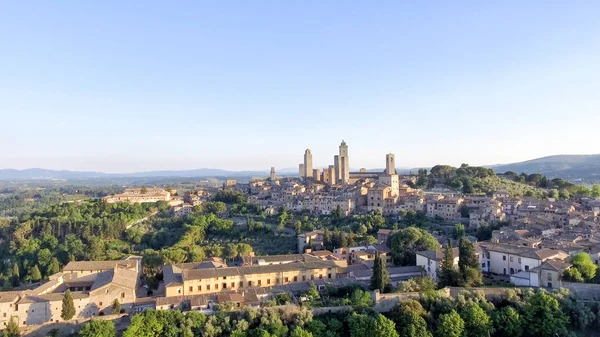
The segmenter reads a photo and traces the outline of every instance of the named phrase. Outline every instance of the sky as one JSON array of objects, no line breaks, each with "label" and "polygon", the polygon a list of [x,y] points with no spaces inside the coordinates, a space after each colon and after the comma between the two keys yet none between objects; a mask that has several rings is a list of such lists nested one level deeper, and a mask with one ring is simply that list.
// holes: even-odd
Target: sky
[{"label": "sky", "polygon": [[38,168],[119,172],[208,168],[255,170],[298,167],[306,147],[312,150],[316,167],[331,165],[342,138],[349,144],[350,167],[384,167],[386,152],[395,153],[398,167],[425,167],[437,164],[480,165],[516,162],[554,154],[600,154],[598,127],[600,120],[600,1],[590,1],[321,1],[56,1],[6,1],[0,15],[0,168]]}]

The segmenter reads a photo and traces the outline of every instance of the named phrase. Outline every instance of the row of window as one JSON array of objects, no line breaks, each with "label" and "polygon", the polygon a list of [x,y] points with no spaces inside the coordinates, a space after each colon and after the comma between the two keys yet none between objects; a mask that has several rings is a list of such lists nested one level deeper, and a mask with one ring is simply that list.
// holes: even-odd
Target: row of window
[{"label": "row of window", "polygon": [[[222,288],[220,289],[228,289],[228,284],[224,282],[221,284]],[[219,290],[219,284],[213,284],[212,290]],[[247,281],[247,287],[251,287],[254,285],[253,281]],[[258,280],[255,285],[258,286],[263,286],[262,280]],[[244,288],[244,282],[240,280],[238,288]],[[202,285],[198,285],[196,290],[200,292],[203,291]],[[236,284],[235,282],[230,282],[230,288],[234,289]],[[290,279],[286,276],[283,280],[284,283],[289,283]],[[190,293],[194,292],[194,287],[189,285],[189,291]],[[293,276],[293,282],[298,282],[298,276]],[[276,277],[275,282],[276,285],[280,284],[280,279]],[[271,285],[271,279],[266,279],[266,285]],[[210,284],[206,286],[206,290],[209,291],[212,289]],[[303,282],[307,281],[307,277],[302,275],[302,280]],[[332,274],[328,274],[327,278],[332,279]],[[311,280],[315,280],[315,275],[311,275]],[[318,278],[323,279],[322,273]],[[178,293],[181,294],[181,289],[178,289]],[[223,279],[227,279],[224,276]],[[216,277],[215,280],[219,280]]]}]

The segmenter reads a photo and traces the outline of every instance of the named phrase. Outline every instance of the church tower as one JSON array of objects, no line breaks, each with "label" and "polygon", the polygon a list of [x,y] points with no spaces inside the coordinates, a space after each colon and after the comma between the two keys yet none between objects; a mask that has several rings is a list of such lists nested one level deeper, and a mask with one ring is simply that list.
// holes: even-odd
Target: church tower
[{"label": "church tower", "polygon": [[386,155],[386,168],[385,173],[390,175],[392,174],[396,174],[395,162],[395,158],[394,154],[390,153]]},{"label": "church tower", "polygon": [[270,175],[270,179],[271,181],[275,181],[276,179],[275,171],[275,167],[271,167]]}]

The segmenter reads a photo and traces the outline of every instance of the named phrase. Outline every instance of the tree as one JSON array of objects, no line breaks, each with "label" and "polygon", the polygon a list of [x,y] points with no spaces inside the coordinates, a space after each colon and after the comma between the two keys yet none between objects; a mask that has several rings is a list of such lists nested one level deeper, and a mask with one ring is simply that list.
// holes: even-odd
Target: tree
[{"label": "tree", "polygon": [[291,334],[290,337],[313,337],[313,335],[312,333],[305,330],[300,327],[296,327]]},{"label": "tree", "polygon": [[453,234],[454,239],[460,239],[464,237],[465,233],[465,226],[461,223],[457,224],[456,224],[454,229]]},{"label": "tree", "polygon": [[40,271],[37,265],[34,265],[30,272],[30,278],[32,282],[37,282],[41,280],[42,278],[41,272]]},{"label": "tree", "polygon": [[447,245],[444,251],[444,256],[441,262],[439,276],[439,282],[441,286],[457,286],[457,274],[454,268],[454,260],[452,244],[450,240],[449,240]]},{"label": "tree", "polygon": [[79,337],[115,337],[116,333],[115,326],[113,321],[96,320],[92,320],[92,321],[86,324],[79,332]]},{"label": "tree", "polygon": [[474,286],[478,286],[482,284],[482,276],[478,258],[475,253],[474,244],[465,238],[461,237],[459,244],[459,260],[458,264],[459,266],[460,276],[462,285],[467,287]]},{"label": "tree", "polygon": [[584,278],[581,273],[577,268],[573,267],[572,268],[566,269],[563,274],[563,278],[565,281],[576,282],[584,282]]},{"label": "tree", "polygon": [[302,223],[299,221],[297,221],[294,226],[297,236],[298,234],[299,236],[302,232]]},{"label": "tree", "polygon": [[454,309],[449,313],[440,315],[438,322],[438,327],[436,331],[436,337],[462,337],[465,329],[465,324],[463,320],[458,313]]},{"label": "tree", "polygon": [[11,317],[6,327],[2,336],[7,337],[19,337],[20,333],[18,325],[14,319],[15,318]]},{"label": "tree", "polygon": [[373,332],[364,336],[383,337],[399,337],[396,328],[395,323],[381,314],[378,314],[374,320],[374,328]]},{"label": "tree", "polygon": [[19,267],[17,263],[14,263],[12,269],[12,283],[13,287],[18,287],[20,284],[20,272]]},{"label": "tree", "polygon": [[380,293],[383,293],[388,285],[390,284],[390,281],[385,263],[381,257],[380,258],[379,252],[376,252],[374,263],[373,274],[371,278],[371,290],[379,290]]},{"label": "tree", "polygon": [[510,306],[508,306],[494,312],[493,318],[493,322],[495,330],[495,334],[499,337],[521,337],[523,334],[523,323],[520,315],[517,310]]},{"label": "tree", "polygon": [[352,306],[356,309],[357,308],[368,308],[372,306],[373,302],[373,301],[369,292],[364,291],[360,289],[357,289],[352,292],[350,299],[350,302]]},{"label": "tree", "polygon": [[119,314],[121,311],[121,305],[118,299],[115,299],[112,304],[112,313],[115,314]]},{"label": "tree", "polygon": [[529,297],[523,307],[523,312],[524,324],[527,328],[528,333],[533,336],[546,337],[553,337],[558,334],[560,336],[565,335],[568,321],[567,317],[560,308],[558,300],[551,296],[544,290],[538,290],[533,296]]},{"label": "tree", "polygon": [[470,302],[462,308],[460,315],[465,323],[465,333],[463,337],[482,337],[490,336],[492,329],[492,324],[489,316],[476,302]]},{"label": "tree", "polygon": [[66,321],[70,320],[74,317],[76,312],[72,295],[70,291],[71,290],[67,290],[64,295],[62,303],[61,318]]},{"label": "tree", "polygon": [[431,234],[424,230],[412,226],[401,230],[400,230],[388,239],[388,246],[391,250],[393,259],[395,264],[403,266],[416,265],[416,252],[430,250],[438,250],[440,246],[436,239]]},{"label": "tree", "polygon": [[57,258],[55,257],[53,257],[48,267],[47,272],[48,275],[52,275],[57,273],[60,272],[60,265]]},{"label": "tree", "polygon": [[577,269],[581,274],[586,281],[588,281],[594,278],[598,267],[586,252],[582,252],[574,255],[571,260],[573,267]]},{"label": "tree", "polygon": [[559,197],[559,191],[556,189],[552,189],[548,191],[548,197],[551,198],[558,199]]},{"label": "tree", "polygon": [[559,192],[559,198],[567,200],[571,198],[570,193],[569,191],[565,189],[561,189]]},{"label": "tree", "polygon": [[400,336],[405,337],[432,337],[431,333],[427,329],[427,323],[424,318],[426,312],[418,301],[411,299],[401,301],[390,313],[390,317],[395,323]]},{"label": "tree", "polygon": [[424,276],[426,277],[412,278],[406,281],[400,282],[397,290],[400,292],[425,292],[437,289],[436,288],[436,284],[432,277]]},{"label": "tree", "polygon": [[306,292],[303,293],[303,296],[310,298],[311,300],[318,299],[320,296],[318,291],[314,283],[312,282],[311,281],[309,288]]}]

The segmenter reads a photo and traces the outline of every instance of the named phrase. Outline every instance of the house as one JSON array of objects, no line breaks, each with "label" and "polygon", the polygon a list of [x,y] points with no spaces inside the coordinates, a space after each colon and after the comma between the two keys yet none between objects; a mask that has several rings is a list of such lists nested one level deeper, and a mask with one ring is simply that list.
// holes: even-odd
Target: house
[{"label": "house", "polygon": [[569,255],[564,251],[545,248],[540,249],[506,244],[486,242],[477,243],[482,250],[482,255],[480,255],[480,262],[482,262],[483,270],[490,273],[501,275],[512,275],[524,270],[524,272],[539,266],[546,260],[565,260]]},{"label": "house", "polygon": [[[426,275],[432,277],[437,283],[441,263],[444,257],[444,250],[439,250],[435,251],[429,250],[431,251],[424,251],[416,252],[416,265],[422,268],[426,274]],[[459,248],[454,248],[452,249],[454,260],[454,267],[458,269],[459,255]]]},{"label": "house", "polygon": [[562,277],[565,270],[569,269],[572,265],[563,261],[551,260],[547,260],[537,267],[533,268],[528,271],[522,271],[510,276],[510,280],[512,284],[519,286],[537,287],[556,288],[562,287]]}]

